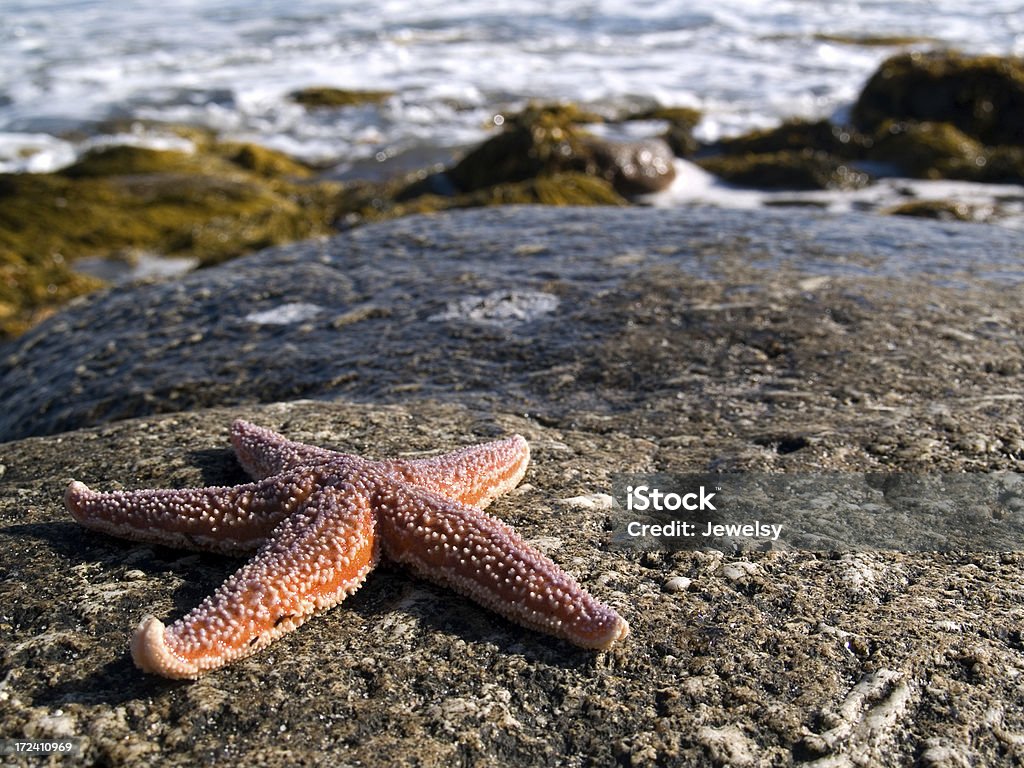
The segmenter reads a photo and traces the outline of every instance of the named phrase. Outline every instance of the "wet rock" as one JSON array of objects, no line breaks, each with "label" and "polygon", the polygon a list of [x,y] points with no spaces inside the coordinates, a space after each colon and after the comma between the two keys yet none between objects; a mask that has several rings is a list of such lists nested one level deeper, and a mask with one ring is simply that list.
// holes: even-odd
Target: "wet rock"
[{"label": "wet rock", "polygon": [[497,186],[567,173],[579,173],[605,180],[621,195],[641,194],[664,189],[675,176],[671,151],[665,142],[655,139],[636,142],[614,142],[588,135],[580,125],[599,119],[571,105],[534,105],[505,120],[502,131],[466,154],[447,174],[456,186],[467,193]]},{"label": "wet rock", "polygon": [[[793,211],[657,210],[632,208],[564,209],[514,207],[435,214],[362,227],[331,239],[284,246],[172,281],[96,294],[6,346],[0,361],[0,433],[5,439],[49,433],[136,416],[218,405],[307,397],[402,402],[411,397],[454,399],[463,404],[502,402],[551,426],[585,425],[665,440],[700,467],[782,469],[803,466],[891,466],[902,461],[937,467],[1015,468],[1023,433],[1014,414],[1021,381],[1015,331],[1024,321],[1018,299],[1019,239],[1013,232],[931,221]],[[960,438],[985,434],[995,451],[975,453]]]},{"label": "wet rock", "polygon": [[971,56],[944,51],[928,53],[917,52],[897,55],[884,62],[866,84],[853,109],[853,120],[862,131],[871,132],[878,130],[888,121],[904,121],[948,123],[971,138],[988,145],[1024,145],[1024,59],[993,56]]},{"label": "wet rock", "polygon": [[[790,472],[1019,470],[1022,370],[1019,240],[1015,233],[959,224],[787,211],[506,208],[415,217],[255,254],[175,281],[107,292],[82,301],[4,348],[0,387],[5,436],[96,424],[88,429],[3,443],[0,453],[0,632],[4,638],[0,730],[6,737],[79,737],[83,764],[193,765],[225,760],[271,767],[332,761],[366,765],[524,764],[784,765],[815,759],[835,765],[1000,764],[1014,738],[1020,647],[1020,553],[747,552],[741,559],[719,550],[656,554],[610,547],[614,479],[624,474],[747,469]],[[523,485],[489,507],[631,621],[631,636],[611,652],[594,654],[504,621],[493,613],[385,563],[354,596],[259,653],[190,684],[153,679],[133,668],[125,646],[142,614],[177,618],[209,594],[240,565],[236,560],[128,542],[81,530],[64,512],[60,498],[71,477],[101,489],[233,484],[244,479],[226,441],[229,422],[241,416],[305,441],[372,456],[422,456],[518,431],[531,442],[532,460]]]},{"label": "wet rock", "polygon": [[705,170],[732,184],[763,189],[799,190],[854,189],[865,186],[868,182],[867,174],[856,169],[847,162],[824,152],[808,149],[798,151],[786,150],[768,153],[754,153],[735,156],[725,155],[698,158],[696,162]]},{"label": "wet rock", "polygon": [[309,169],[272,150],[239,143],[223,144],[212,142],[191,152],[166,151],[130,146],[116,146],[92,151],[74,164],[54,174],[0,174],[0,252],[6,279],[0,283],[0,334],[15,335],[58,304],[97,287],[98,281],[73,274],[73,261],[87,257],[110,257],[129,249],[194,258],[208,265],[251,250],[330,231],[338,184],[301,182],[298,177],[310,175]]},{"label": "wet rock", "polygon": [[975,207],[964,203],[952,200],[916,200],[897,205],[885,210],[885,214],[949,221],[977,221],[978,217]]},{"label": "wet rock", "polygon": [[876,161],[891,164],[907,175],[931,179],[959,179],[981,182],[1013,182],[1024,179],[1024,150],[1013,147],[994,148],[983,145],[948,123],[934,123],[886,122],[874,137],[869,156]]},{"label": "wet rock", "polygon": [[659,139],[623,142],[589,139],[585,143],[592,155],[594,168],[593,173],[609,181],[619,194],[630,196],[653,193],[667,188],[675,178],[675,170],[673,164],[673,153],[667,143]]},{"label": "wet rock", "polygon": [[707,151],[734,156],[750,154],[768,154],[791,151],[800,152],[809,149],[846,160],[863,159],[865,152],[865,137],[853,129],[824,120],[811,122],[798,120],[793,120],[771,129],[757,130],[735,137],[720,140],[709,147]]}]

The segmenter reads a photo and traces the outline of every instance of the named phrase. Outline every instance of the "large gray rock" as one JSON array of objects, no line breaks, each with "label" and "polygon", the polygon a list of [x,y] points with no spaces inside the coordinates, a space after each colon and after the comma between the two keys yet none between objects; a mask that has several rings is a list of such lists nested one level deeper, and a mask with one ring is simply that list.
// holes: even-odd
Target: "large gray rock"
[{"label": "large gray rock", "polygon": [[[1020,749],[1024,698],[1013,672],[1021,664],[1020,554],[659,551],[614,547],[608,496],[621,472],[1019,469],[1024,446],[1019,417],[1024,368],[1018,239],[988,228],[796,212],[528,210],[465,213],[396,222],[258,255],[172,283],[123,289],[84,301],[8,347],[0,394],[7,437],[110,422],[85,430],[0,444],[0,737],[82,737],[85,764],[436,765],[781,765],[821,759],[820,765],[994,765]],[[61,508],[62,489],[73,476],[101,489],[233,483],[242,475],[226,446],[227,425],[238,416],[304,440],[376,456],[444,450],[515,431],[530,439],[534,457],[523,487],[491,507],[629,619],[633,632],[623,646],[596,656],[524,629],[391,566],[378,569],[358,594],[255,656],[191,683],[156,681],[131,667],[126,640],[143,613],[179,617],[237,566],[231,559],[124,542],[79,529]],[[299,397],[314,400],[200,410],[200,406]]]},{"label": "large gray rock", "polygon": [[984,227],[798,211],[649,210],[520,208],[461,212],[400,220],[258,254],[175,281],[109,292],[87,299],[6,347],[0,378],[0,439],[46,434],[145,414],[300,397],[362,399],[379,403],[431,398],[527,413],[546,424],[621,431],[692,443],[693,457],[716,467],[775,466],[797,449],[810,449],[830,465],[905,464],[916,457],[928,466],[955,468],[957,455],[973,466],[1014,468],[1024,446],[1017,413],[1021,389],[1021,250],[1017,234]]},{"label": "large gray rock", "polygon": [[[686,445],[601,430],[547,428],[519,414],[423,402],[398,407],[306,402],[160,416],[3,445],[0,496],[0,736],[42,738],[79,737],[84,765],[190,765],[227,762],[250,765],[513,765],[754,766],[817,759],[832,765],[994,765],[1024,738],[1019,716],[1024,700],[1012,671],[1021,665],[1020,555],[762,552],[741,557],[714,552],[630,553],[606,549],[610,476],[689,460]],[[593,654],[520,627],[392,566],[380,566],[356,595],[263,651],[193,683],[170,682],[142,674],[131,665],[126,641],[142,614],[176,618],[209,594],[238,565],[236,560],[117,540],[79,528],[61,508],[62,489],[72,476],[100,488],[236,483],[242,475],[226,445],[227,427],[233,417],[245,417],[303,440],[378,456],[446,449],[518,430],[530,440],[534,458],[522,487],[491,507],[631,621],[632,635],[612,652]]]}]

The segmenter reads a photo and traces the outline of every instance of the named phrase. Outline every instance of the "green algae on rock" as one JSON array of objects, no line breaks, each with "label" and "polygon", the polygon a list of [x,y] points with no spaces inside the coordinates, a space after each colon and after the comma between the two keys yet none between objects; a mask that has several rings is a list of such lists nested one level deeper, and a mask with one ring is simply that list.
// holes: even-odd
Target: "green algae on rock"
[{"label": "green algae on rock", "polygon": [[872,171],[930,179],[956,179],[988,183],[1017,182],[1024,179],[1024,62],[1016,58],[937,52],[896,55],[884,62],[866,84],[853,110],[853,125],[839,125],[826,121],[789,121],[777,127],[719,141],[697,154],[697,164],[728,181],[752,187],[806,189],[855,188],[868,182],[867,175],[849,163],[873,162]]},{"label": "green algae on rock", "polygon": [[610,205],[616,206],[626,205],[627,201],[619,195],[608,181],[584,173],[568,172],[526,180],[518,183],[496,185],[467,195],[464,199],[470,203],[469,207],[501,205],[534,204],[557,206]]},{"label": "green algae on rock", "polygon": [[[182,253],[196,256],[202,263],[214,263],[246,251],[325,232],[329,225],[324,210],[317,216],[315,191],[280,181],[268,181],[216,157],[193,158],[185,153],[118,147],[83,160],[62,173],[33,175],[7,175],[0,186],[0,245],[21,254],[60,254],[67,260],[128,247],[146,248],[165,253]],[[128,160],[117,170],[106,162],[110,154]]]},{"label": "green algae on rock", "polygon": [[868,176],[850,164],[865,157],[865,139],[856,131],[824,121],[791,120],[771,129],[756,130],[740,136],[723,139],[708,147],[705,154],[694,159],[702,168],[733,184],[766,189],[813,190],[830,189],[857,189],[867,184]]},{"label": "green algae on rock", "polygon": [[931,179],[957,179],[980,182],[1012,182],[1024,179],[1024,148],[1008,146],[997,147],[987,146],[967,135],[948,122],[906,122],[886,121],[874,135],[869,156],[873,160],[893,164],[903,173],[916,177]]},{"label": "green algae on rock", "polygon": [[966,174],[975,176],[983,165],[980,161],[984,152],[984,147],[949,123],[915,123],[887,121],[876,131],[871,154],[873,159],[898,166],[901,171],[916,177],[927,178],[964,178]]},{"label": "green algae on rock", "polygon": [[848,127],[834,124],[827,120],[810,121],[790,120],[774,128],[753,131],[739,136],[721,139],[708,149],[713,152],[731,155],[764,154],[787,151],[802,151],[806,149],[827,153],[842,159],[862,159],[865,155],[865,137]]},{"label": "green algae on rock", "polygon": [[965,203],[951,200],[915,200],[890,207],[884,210],[884,214],[948,221],[977,221],[975,208]]},{"label": "green algae on rock", "polygon": [[965,55],[953,52],[938,52],[900,54],[885,61],[868,81],[853,108],[852,116],[858,128],[867,132],[878,130],[886,121],[901,120],[950,124],[968,136],[988,145],[1024,145],[1024,58]]},{"label": "green algae on rock", "polygon": [[5,296],[0,333],[13,336],[29,325],[40,309],[96,288],[97,281],[73,275],[71,263],[79,257],[111,254],[125,248],[141,248],[159,253],[195,256],[203,265],[219,262],[245,252],[330,231],[336,214],[333,207],[340,185],[328,182],[302,184],[297,177],[310,174],[307,168],[272,150],[251,145],[214,143],[193,153],[117,145],[90,152],[73,165],[53,174],[0,174],[0,264],[6,272],[9,295]]},{"label": "green algae on rock", "polygon": [[846,45],[868,47],[899,47],[937,42],[936,38],[913,35],[851,34],[817,33],[811,36],[816,41],[826,42]]},{"label": "green algae on rock", "polygon": [[473,192],[501,184],[513,184],[532,179],[570,173],[581,173],[605,179],[622,195],[656,191],[670,184],[675,173],[671,163],[671,150],[661,142],[610,142],[588,134],[580,125],[600,121],[598,117],[572,104],[535,104],[504,120],[502,131],[470,151],[447,172],[448,177],[462,192]]},{"label": "green algae on rock", "polygon": [[268,178],[309,178],[314,170],[309,166],[295,160],[284,153],[256,144],[240,142],[220,142],[214,145],[215,152],[239,167]]},{"label": "green algae on rock", "polygon": [[351,226],[362,223],[383,221],[409,215],[431,213],[456,209],[511,205],[587,206],[600,205],[622,206],[629,204],[606,180],[579,172],[566,172],[514,182],[497,184],[469,192],[446,195],[430,192],[430,180],[415,176],[410,180],[398,180],[381,184],[352,185],[341,194],[340,209],[344,211],[341,224]]},{"label": "green algae on rock", "polygon": [[579,170],[585,151],[582,135],[578,125],[590,118],[575,105],[558,104],[554,105],[531,105],[520,112],[505,119],[502,130],[470,151],[448,171],[449,178],[461,191],[470,192],[499,184],[520,182],[528,179],[570,170]]},{"label": "green algae on rock", "polygon": [[534,104],[504,120],[501,132],[476,146],[450,168],[434,173],[421,172],[381,183],[351,184],[341,195],[339,209],[343,211],[343,223],[349,225],[395,218],[400,216],[461,208],[519,204],[566,205],[626,205],[624,195],[648,192],[666,185],[674,175],[670,151],[662,142],[650,147],[648,142],[608,142],[589,135],[579,127],[602,119],[573,104]]},{"label": "green algae on rock", "polygon": [[866,174],[854,168],[848,163],[825,152],[807,148],[800,150],[787,150],[764,153],[752,153],[737,155],[720,155],[696,159],[697,164],[726,181],[737,185],[766,189],[810,190],[833,189],[854,189],[866,186],[868,179]]},{"label": "green algae on rock", "polygon": [[379,104],[391,97],[394,92],[383,90],[370,90],[348,89],[326,86],[312,86],[295,91],[289,94],[292,101],[308,108],[335,108],[368,104]]},{"label": "green algae on rock", "polygon": [[10,337],[18,335],[50,315],[73,298],[90,292],[102,286],[102,282],[95,278],[80,274],[72,270],[60,254],[46,254],[31,260],[10,249],[0,247],[0,337]]}]

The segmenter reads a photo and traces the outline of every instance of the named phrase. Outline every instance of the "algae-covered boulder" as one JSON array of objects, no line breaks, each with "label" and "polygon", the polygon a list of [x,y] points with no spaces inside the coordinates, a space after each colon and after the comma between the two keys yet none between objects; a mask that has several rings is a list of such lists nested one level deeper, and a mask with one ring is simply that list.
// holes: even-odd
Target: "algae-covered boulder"
[{"label": "algae-covered boulder", "polygon": [[219,154],[241,168],[269,178],[281,177],[306,178],[312,175],[312,169],[307,165],[296,160],[281,152],[256,144],[240,142],[224,142],[216,145],[216,149]]},{"label": "algae-covered boulder", "polygon": [[913,123],[888,121],[876,133],[871,155],[873,159],[894,164],[902,171],[916,177],[929,178],[976,178],[984,167],[984,146],[948,123]]},{"label": "algae-covered boulder", "polygon": [[329,224],[323,207],[316,206],[319,190],[264,178],[220,157],[122,146],[91,153],[69,168],[55,174],[7,175],[0,182],[0,245],[22,255],[59,253],[66,259],[108,253],[126,247],[144,248],[166,254],[188,254],[207,264],[254,249],[326,232]]},{"label": "algae-covered boulder", "polygon": [[848,163],[825,152],[806,148],[801,150],[785,150],[775,152],[712,156],[698,159],[697,163],[704,169],[730,183],[742,186],[766,189],[804,190],[839,189],[852,189],[864,186],[867,182],[867,175],[855,169]]},{"label": "algae-covered boulder", "polygon": [[74,163],[60,170],[56,175],[69,179],[79,179],[177,172],[186,173],[200,172],[202,168],[202,160],[194,153],[175,150],[163,150],[127,145],[113,145],[95,149],[86,153]]},{"label": "algae-covered boulder", "polygon": [[338,207],[346,212],[338,224],[343,228],[370,222],[377,222],[409,215],[432,213],[455,209],[509,205],[600,206],[627,206],[627,200],[617,193],[609,181],[580,172],[561,172],[518,181],[496,184],[470,192],[440,193],[434,188],[451,185],[444,173],[425,178],[415,178],[407,183],[402,180],[380,184],[354,185],[342,193]]},{"label": "algae-covered boulder", "polygon": [[696,160],[703,168],[733,183],[760,188],[795,189],[855,188],[868,182],[868,176],[856,164],[869,161],[873,172],[933,179],[953,178],[982,182],[1016,182],[1024,178],[1024,62],[1016,58],[935,52],[902,54],[888,59],[868,81],[853,109],[851,126],[825,121],[789,121],[773,128],[715,142]]},{"label": "algae-covered boulder", "polygon": [[504,121],[501,132],[472,150],[448,171],[448,177],[462,191],[471,192],[501,184],[524,182],[529,179],[566,173],[582,173],[606,180],[621,194],[627,195],[660,190],[670,183],[675,174],[668,146],[658,140],[639,142],[610,142],[586,133],[580,125],[600,119],[572,105],[532,105]]},{"label": "algae-covered boulder", "polygon": [[90,292],[102,286],[102,282],[95,278],[80,274],[72,270],[65,259],[59,254],[46,254],[28,258],[8,248],[0,248],[0,336],[16,336],[51,314],[73,298]]},{"label": "algae-covered boulder", "polygon": [[901,120],[949,123],[968,136],[988,145],[1024,145],[1024,60],[1012,57],[970,56],[949,52],[917,53],[898,54],[884,62],[867,83],[853,109],[853,119],[860,129],[869,132],[877,130],[888,120]]},{"label": "algae-covered boulder", "polygon": [[695,162],[706,170],[733,184],[764,189],[807,190],[838,189],[856,189],[868,183],[868,175],[854,167],[851,163],[864,157],[866,141],[863,136],[849,128],[823,120],[813,122],[793,120],[771,129],[757,130],[735,137],[723,139],[708,147],[704,155],[696,157]]},{"label": "algae-covered boulder", "polygon": [[549,175],[568,170],[578,170],[586,154],[579,123],[592,118],[572,105],[533,105],[504,120],[502,131],[470,151],[448,171],[448,176],[457,187],[464,191],[474,191],[499,184],[520,182],[543,175]]},{"label": "algae-covered boulder", "polygon": [[752,131],[743,135],[722,139],[711,146],[711,151],[732,155],[755,154],[766,154],[788,151],[800,152],[808,149],[829,154],[841,159],[858,159],[864,156],[865,139],[862,135],[848,127],[825,120],[814,121],[790,120],[775,128]]},{"label": "algae-covered boulder", "polygon": [[897,122],[889,121],[875,134],[869,156],[874,160],[894,165],[903,173],[915,177],[931,179],[960,179],[979,182],[1014,182],[1024,179],[1024,148],[1007,146],[999,147],[986,146],[967,135],[949,123],[911,122]]},{"label": "algae-covered boulder", "polygon": [[88,256],[109,257],[125,249],[140,249],[157,254],[190,256],[205,264],[216,263],[248,251],[331,231],[339,185],[331,182],[303,182],[300,177],[311,175],[309,168],[273,150],[245,143],[199,143],[194,152],[170,151],[131,146],[109,146],[89,152],[71,166],[52,174],[0,174],[0,267],[6,279],[0,293],[0,335],[14,335],[39,318],[39,312],[96,287],[97,282],[72,273],[74,260]]},{"label": "algae-covered boulder", "polygon": [[527,204],[536,204],[560,206],[607,205],[624,205],[628,202],[617,193],[613,187],[604,180],[584,173],[570,172],[535,178],[512,184],[501,184],[486,188],[464,196],[459,201],[462,207]]}]

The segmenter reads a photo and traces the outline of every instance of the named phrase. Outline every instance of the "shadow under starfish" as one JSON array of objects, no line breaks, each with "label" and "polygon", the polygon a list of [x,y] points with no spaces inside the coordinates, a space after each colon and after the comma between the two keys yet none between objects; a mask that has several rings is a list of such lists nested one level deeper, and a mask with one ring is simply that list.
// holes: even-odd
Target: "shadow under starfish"
[{"label": "shadow under starfish", "polygon": [[605,649],[628,634],[628,623],[610,607],[597,601],[555,563],[525,542],[511,527],[482,511],[493,499],[515,487],[526,472],[530,448],[520,435],[427,459],[374,461],[289,440],[278,433],[238,420],[232,425],[231,441],[241,465],[257,482],[231,487],[98,493],[79,482],[69,484],[64,505],[79,523],[91,529],[133,540],[224,553],[256,552],[253,558],[191,612],[168,627],[152,615],[143,618],[131,641],[131,653],[138,668],[167,677],[189,679],[253,653],[356,591],[382,555],[410,567],[417,574],[458,591],[512,620],[587,648]]}]

